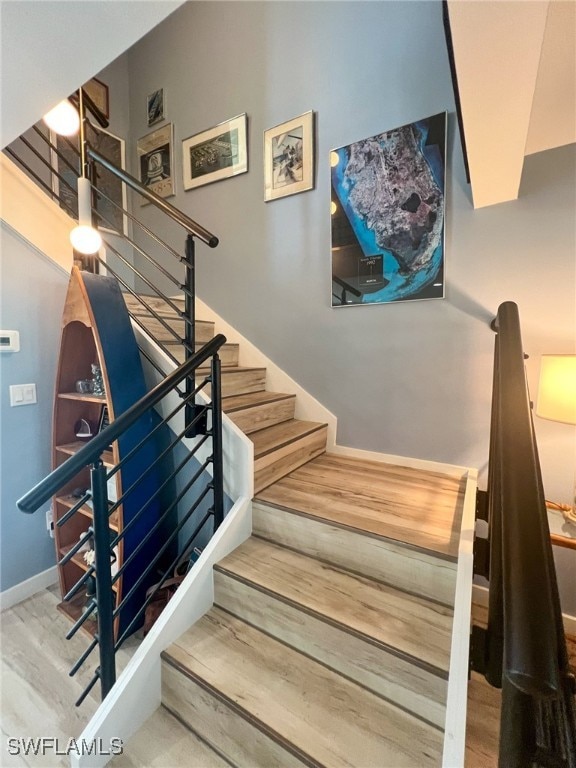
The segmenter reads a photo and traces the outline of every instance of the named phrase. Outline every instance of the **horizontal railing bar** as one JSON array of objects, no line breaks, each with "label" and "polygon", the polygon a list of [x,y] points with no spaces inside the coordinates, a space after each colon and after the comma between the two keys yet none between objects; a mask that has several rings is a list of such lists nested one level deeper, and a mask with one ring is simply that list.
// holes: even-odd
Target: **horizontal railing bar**
[{"label": "horizontal railing bar", "polygon": [[[170,281],[181,290],[185,290],[180,282],[180,281],[165,268],[155,259],[142,248],[131,238],[122,232],[115,230],[119,236],[141,255],[160,272]],[[95,216],[107,225],[109,225],[110,229],[114,229],[114,223],[95,208],[94,212]]]},{"label": "horizontal railing bar", "polygon": [[[156,588],[146,599],[143,605],[132,619],[130,623],[116,642],[115,647],[115,652],[119,649],[125,640],[129,637],[149,603],[151,602],[154,596],[168,578],[170,578],[181,556],[179,554],[173,561],[162,577]],[[182,549],[183,552],[186,552],[202,528],[209,519],[212,513],[212,509],[207,512],[202,520],[188,539]]]},{"label": "horizontal railing bar", "polygon": [[58,563],[59,566],[62,566],[69,562],[92,537],[93,533],[90,528],[84,535],[80,537],[76,544],[64,555]]},{"label": "horizontal railing bar", "polygon": [[79,698],[75,703],[75,706],[79,707],[83,702],[94,686],[100,677],[99,671],[96,671],[93,677]]},{"label": "horizontal railing bar", "polygon": [[173,206],[168,203],[162,198],[147,188],[135,178],[123,170],[118,168],[112,163],[93,149],[88,148],[88,153],[89,157],[102,165],[114,175],[121,180],[128,186],[161,210],[171,218],[182,226],[193,235],[197,237],[209,246],[213,248],[218,245],[218,238],[212,233],[190,218]]},{"label": "horizontal railing bar", "polygon": [[129,408],[117,418],[104,430],[93,438],[74,455],[52,472],[17,502],[18,508],[27,513],[32,513],[75,476],[82,468],[98,459],[101,453],[149,409],[153,407],[180,382],[198,368],[202,363],[215,354],[227,340],[222,334],[218,334],[201,349],[193,355],[181,366],[170,374],[139,401]]},{"label": "horizontal railing bar", "polygon": [[[116,536],[112,541],[110,545],[111,549],[117,545],[126,535],[130,529],[141,516],[151,503],[174,478],[178,473],[190,460],[194,454],[187,454],[175,472],[163,482],[146,503],[134,516],[129,522]],[[152,533],[160,527],[175,505],[171,505],[168,509],[164,511],[160,517],[154,524],[149,532]],[[190,482],[188,490],[191,487],[207,468],[211,461],[210,457],[201,465]],[[124,569],[124,563],[122,567],[115,575],[114,583],[119,579]],[[203,437],[207,440],[207,435]]]},{"label": "horizontal railing bar", "polygon": [[73,515],[77,513],[80,508],[91,498],[91,493],[86,493],[83,497],[60,518],[56,522],[57,527],[62,527]]},{"label": "horizontal railing bar", "polygon": [[[65,156],[50,139],[50,138],[44,135],[37,125],[32,126],[32,129],[43,139],[50,151],[54,153],[69,169],[75,173],[77,177],[81,174],[78,167],[74,167]],[[80,153],[76,150],[77,157],[80,158]],[[53,168],[52,163],[51,166]]]},{"label": "horizontal railing bar", "polygon": [[[209,462],[208,459],[199,469],[185,487],[164,511],[147,533],[144,539],[140,540],[137,546],[125,560],[114,576],[113,585],[118,581],[131,562],[139,553],[144,546],[152,537],[156,530],[160,528],[169,515],[206,469]],[[173,532],[173,535],[178,533],[185,523],[180,521]],[[211,488],[208,482],[202,491],[200,501],[206,494],[206,489]],[[156,554],[153,560],[154,564],[159,559],[161,552]],[[124,530],[117,538],[119,540],[124,536]]]},{"label": "horizontal railing bar", "polygon": [[93,564],[88,569],[70,590],[63,598],[63,602],[67,602],[71,600],[74,596],[82,587],[95,572],[95,568]]},{"label": "horizontal railing bar", "polygon": [[[164,343],[160,341],[158,337],[153,333],[152,333],[139,316],[133,314],[128,310],[131,318],[157,345],[162,347],[165,354],[169,355],[172,360],[178,364],[177,359],[164,347]],[[180,337],[174,329],[168,328],[169,332],[173,335],[175,341],[181,341]],[[163,373],[159,368],[157,369]]]},{"label": "horizontal railing bar", "polygon": [[[139,346],[139,353],[144,356],[150,365],[159,373],[164,377],[165,373],[164,371],[146,350]],[[181,397],[185,397],[185,393],[181,388],[175,387],[177,394]],[[136,321],[135,317],[131,315],[132,320]]]},{"label": "horizontal railing bar", "polygon": [[[121,506],[126,498],[137,488],[149,471],[157,465],[159,461],[163,460],[168,454],[182,438],[185,434],[186,430],[183,430],[180,434],[167,448],[163,450],[162,454],[156,458],[132,484],[128,489],[124,490],[122,496],[115,503],[115,507]],[[195,455],[196,451],[205,441],[209,435],[207,434],[202,437],[197,446],[194,447],[195,450],[187,451],[187,457],[191,457]],[[109,479],[117,469],[118,464],[108,476]],[[155,497],[153,495],[147,502],[147,503]]]},{"label": "horizontal railing bar", "polygon": [[81,655],[77,661],[69,671],[69,676],[73,677],[80,668],[85,662],[88,658],[92,652],[98,645],[98,641],[95,637],[85,652]]},{"label": "horizontal railing bar", "polygon": [[[178,534],[184,525],[201,503],[211,489],[212,485],[208,483],[198,498],[179,523],[178,527],[173,531],[153,558],[142,572],[137,580],[120,602],[115,609],[113,613],[113,618],[117,617],[122,609],[133,596],[149,575],[157,562]],[[146,539],[144,539],[139,544],[137,548],[132,552],[130,557],[124,563],[122,567],[123,569],[142,545]]]},{"label": "horizontal railing bar", "polygon": [[157,235],[139,219],[118,203],[107,195],[100,189],[96,185],[92,185],[94,190],[98,193],[98,196],[103,198],[118,210],[122,211],[123,214],[142,229],[150,238],[154,240],[177,259],[182,262],[183,258],[177,250],[164,241],[162,238]]},{"label": "horizontal railing bar", "polygon": [[59,180],[62,183],[71,191],[76,194],[76,190],[59,172],[55,170],[50,161],[42,156],[40,152],[23,136],[19,138],[25,146],[31,151],[46,168],[50,171],[51,175],[56,176]]},{"label": "horizontal railing bar", "polygon": [[[133,448],[108,472],[107,478],[110,479],[122,468],[124,464],[131,460],[148,440],[149,440],[161,429],[168,424],[168,422],[194,398],[196,393],[193,392],[189,395],[184,397],[175,409],[164,419],[159,423]],[[178,440],[177,438],[158,458],[162,458],[174,446]],[[136,480],[134,484],[128,489],[124,491],[124,496],[131,492],[139,480]],[[185,432],[182,432],[180,437],[184,436]],[[204,407],[208,409],[209,405]]]},{"label": "horizontal railing bar", "polygon": [[88,605],[86,606],[86,610],[75,623],[72,628],[66,635],[66,639],[68,640],[72,639],[77,632],[83,625],[88,618],[93,613],[97,606],[96,600],[92,599]]},{"label": "horizontal railing bar", "polygon": [[68,213],[74,218],[74,213],[68,202],[55,193],[49,184],[48,184],[20,158],[10,147],[6,147],[3,151],[7,154],[36,181],[36,183],[44,189],[50,197],[56,199],[68,209]]}]

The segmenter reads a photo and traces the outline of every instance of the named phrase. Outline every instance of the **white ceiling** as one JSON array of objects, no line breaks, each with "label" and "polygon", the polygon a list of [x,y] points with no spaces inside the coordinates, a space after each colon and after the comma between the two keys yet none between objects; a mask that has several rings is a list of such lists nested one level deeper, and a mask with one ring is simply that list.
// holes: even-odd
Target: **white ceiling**
[{"label": "white ceiling", "polygon": [[517,199],[525,155],[576,142],[576,2],[572,0],[449,0],[448,6],[474,204],[475,208]]},{"label": "white ceiling", "polygon": [[26,130],[53,106],[101,70],[182,4],[182,0],[1,0],[0,5],[0,127],[1,147],[5,146]]},{"label": "white ceiling", "polygon": [[[576,0],[448,0],[449,13],[475,208],[517,198],[525,155],[576,141]],[[42,116],[48,109],[103,68],[177,8],[184,0],[0,0],[0,143],[3,148]]]}]

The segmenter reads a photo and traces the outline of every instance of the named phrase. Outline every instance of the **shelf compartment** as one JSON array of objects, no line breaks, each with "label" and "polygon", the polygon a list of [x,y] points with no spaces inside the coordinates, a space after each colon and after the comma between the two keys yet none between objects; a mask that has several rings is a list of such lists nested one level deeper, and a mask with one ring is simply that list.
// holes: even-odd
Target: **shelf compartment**
[{"label": "shelf compartment", "polygon": [[[70,510],[77,503],[78,499],[74,497],[67,496],[56,497],[55,501]],[[109,527],[115,531],[119,531],[119,511],[115,510],[109,517]],[[78,509],[78,513],[92,520],[93,515],[92,513],[92,509],[89,505],[85,504]]]},{"label": "shelf compartment", "polygon": [[103,405],[107,405],[107,400],[106,395],[85,394],[76,392],[60,392],[57,396],[61,399],[65,399],[85,402],[96,403]]},{"label": "shelf compartment", "polygon": [[[69,562],[73,563],[78,567],[85,572],[88,570],[88,566],[83,558],[83,552],[78,552],[73,556]],[[60,547],[59,552],[61,557],[63,557],[72,549],[74,545],[67,545],[69,546]],[[115,583],[112,588],[115,593],[118,589],[118,583]]]},{"label": "shelf compartment", "polygon": [[[68,455],[75,455],[82,448],[90,442],[79,440],[73,442],[55,446],[55,450]],[[112,451],[104,451],[101,456],[104,465],[111,468],[115,466]]]}]

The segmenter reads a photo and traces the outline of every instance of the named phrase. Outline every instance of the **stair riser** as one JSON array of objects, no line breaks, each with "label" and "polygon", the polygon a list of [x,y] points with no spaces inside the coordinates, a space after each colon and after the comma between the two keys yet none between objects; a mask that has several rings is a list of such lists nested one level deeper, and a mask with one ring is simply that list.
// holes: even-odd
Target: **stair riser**
[{"label": "stair riser", "polygon": [[216,570],[214,574],[215,603],[240,618],[344,675],[439,727],[444,727],[445,714],[446,680],[421,667],[355,635],[301,610],[297,607]]},{"label": "stair riser", "polygon": [[440,559],[418,550],[403,546],[390,540],[364,535],[359,532],[331,525],[304,515],[298,515],[255,501],[253,505],[253,530],[254,534],[366,576],[380,580],[400,589],[434,600],[453,608],[456,574],[456,565],[449,561]]},{"label": "stair riser", "polygon": [[228,414],[229,418],[246,434],[293,419],[295,410],[295,397],[251,407],[240,411],[233,412]]},{"label": "stair riser", "polygon": [[254,465],[254,493],[257,493],[285,475],[326,451],[327,427],[323,427],[299,439],[265,455],[255,460]]},{"label": "stair riser", "polygon": [[[218,351],[222,366],[238,366],[239,349],[237,344],[224,344]],[[183,346],[171,346],[169,348],[170,353],[181,363],[183,363],[185,358],[185,351]],[[197,342],[196,347],[196,351],[200,350],[205,342]]]},{"label": "stair riser", "polygon": [[[136,318],[154,338],[160,341],[166,341],[173,342],[177,339],[183,339],[185,330],[183,320],[172,318],[163,318],[165,323],[174,330],[176,336],[169,331],[159,320],[151,316],[145,316],[136,314]],[[196,321],[196,343],[204,344],[212,339],[214,335],[214,324],[210,322]]]},{"label": "stair riser", "polygon": [[[174,310],[169,304],[159,297],[142,296],[143,303],[128,293],[124,293],[125,302],[129,310],[133,310],[139,314],[146,312],[146,305],[158,313],[164,313],[173,314]],[[185,302],[183,298],[172,298],[171,302],[183,312],[185,308]]]},{"label": "stair riser", "polygon": [[163,705],[228,760],[238,768],[260,766],[268,768],[302,768],[306,763],[302,762],[279,744],[252,724],[240,714],[188,677],[182,674],[171,665],[163,661],[162,666],[162,701]]},{"label": "stair riser", "polygon": [[[232,396],[232,395],[263,391],[265,387],[266,371],[263,369],[229,372],[223,369],[221,379],[222,397]],[[204,389],[209,395],[211,392],[211,388],[209,384]],[[209,370],[204,370],[201,374],[207,375]],[[201,380],[197,374],[196,380],[198,384]]]}]

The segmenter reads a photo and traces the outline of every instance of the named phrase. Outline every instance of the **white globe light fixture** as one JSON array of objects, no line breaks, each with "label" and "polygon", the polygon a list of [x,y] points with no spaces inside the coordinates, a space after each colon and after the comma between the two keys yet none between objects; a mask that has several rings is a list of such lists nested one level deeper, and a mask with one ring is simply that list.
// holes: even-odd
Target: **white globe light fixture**
[{"label": "white globe light fixture", "polygon": [[48,127],[60,135],[69,136],[76,134],[79,130],[80,124],[79,114],[72,104],[67,99],[62,101],[46,114],[42,119]]},{"label": "white globe light fixture", "polygon": [[92,254],[98,251],[102,244],[102,239],[99,233],[92,225],[91,186],[89,179],[82,177],[78,177],[78,225],[70,232],[70,240],[75,250],[83,254],[88,255]]}]

